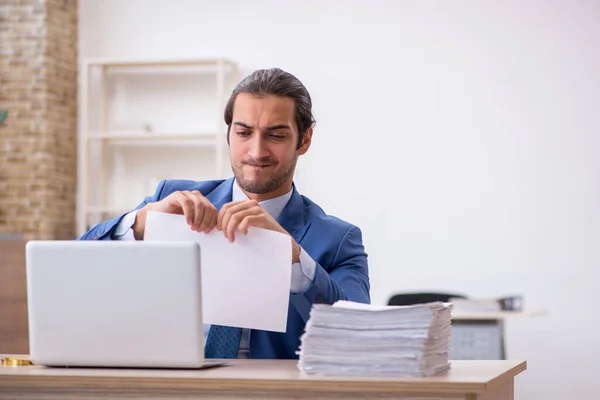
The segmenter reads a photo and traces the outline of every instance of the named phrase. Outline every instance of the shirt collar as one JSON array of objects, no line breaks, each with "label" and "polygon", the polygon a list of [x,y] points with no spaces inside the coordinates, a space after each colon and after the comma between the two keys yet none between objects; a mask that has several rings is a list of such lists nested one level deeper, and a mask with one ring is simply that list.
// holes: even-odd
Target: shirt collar
[{"label": "shirt collar", "polygon": [[[283,210],[292,196],[293,192],[293,187],[286,194],[267,200],[259,202],[259,205],[276,220],[279,218]],[[232,200],[233,202],[245,200],[249,199],[247,195],[243,192],[237,183],[237,180],[235,180],[232,189]]]}]

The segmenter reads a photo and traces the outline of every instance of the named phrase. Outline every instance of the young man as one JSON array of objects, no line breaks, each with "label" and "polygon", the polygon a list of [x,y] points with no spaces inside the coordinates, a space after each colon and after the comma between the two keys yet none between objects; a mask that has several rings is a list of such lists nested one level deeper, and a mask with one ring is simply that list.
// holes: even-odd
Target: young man
[{"label": "young man", "polygon": [[289,234],[293,250],[290,262],[292,277],[287,329],[286,333],[279,333],[210,325],[206,339],[205,350],[207,358],[294,358],[313,303],[333,304],[336,300],[349,300],[366,303],[370,302],[367,255],[364,250],[361,231],[358,227],[326,214],[319,206],[297,192],[293,180],[297,158],[309,150],[313,133],[312,103],[308,91],[296,77],[279,69],[258,70],[239,83],[232,93],[225,110],[225,121],[228,127],[227,138],[234,177],[227,180],[198,182],[177,180],[161,181],[153,196],[147,198],[130,213],[101,223],[82,236],[79,240],[143,240],[146,216],[148,210],[184,215],[191,229],[200,232],[220,231],[232,242],[237,234],[246,234],[249,225]]}]

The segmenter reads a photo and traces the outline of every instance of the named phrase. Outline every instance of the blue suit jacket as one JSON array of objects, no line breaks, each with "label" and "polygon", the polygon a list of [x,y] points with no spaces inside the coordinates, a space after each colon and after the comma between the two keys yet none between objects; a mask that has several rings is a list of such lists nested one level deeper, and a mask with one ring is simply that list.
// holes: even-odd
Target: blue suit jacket
[{"label": "blue suit jacket", "polygon": [[[249,337],[249,346],[250,358],[279,359],[291,359],[298,358],[296,353],[300,344],[300,340],[313,303],[323,303],[332,304],[338,300],[348,300],[364,303],[370,303],[367,255],[364,250],[360,228],[334,217],[326,215],[320,207],[307,198],[299,194],[294,186],[292,196],[279,218],[278,222],[317,263],[314,280],[306,292],[299,294],[290,294],[287,327],[285,334],[251,329]],[[232,187],[234,179],[206,181],[201,182],[178,180],[168,180],[160,182],[154,195],[146,198],[135,209],[141,208],[147,203],[159,201],[175,191],[190,190],[199,190],[218,210],[232,199]],[[97,225],[78,239],[82,240],[108,240],[123,215]]]}]

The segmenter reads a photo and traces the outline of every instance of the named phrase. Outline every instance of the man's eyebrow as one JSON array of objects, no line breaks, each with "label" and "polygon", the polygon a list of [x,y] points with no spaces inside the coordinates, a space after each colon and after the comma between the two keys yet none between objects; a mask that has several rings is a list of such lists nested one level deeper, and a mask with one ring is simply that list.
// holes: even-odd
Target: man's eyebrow
[{"label": "man's eyebrow", "polygon": [[[270,131],[282,129],[291,129],[290,125],[284,124],[277,124],[275,125],[269,126],[265,128],[265,130]],[[255,128],[251,126],[240,121],[234,121],[233,124],[239,126],[243,127],[247,129],[253,129]]]},{"label": "man's eyebrow", "polygon": [[238,121],[234,121],[233,124],[233,125],[237,125],[248,129],[253,129],[253,127],[246,124],[242,122]]},{"label": "man's eyebrow", "polygon": [[289,125],[285,124],[276,124],[278,125],[274,125],[266,127],[266,130],[270,131],[274,130],[285,129],[291,129],[291,127]]}]

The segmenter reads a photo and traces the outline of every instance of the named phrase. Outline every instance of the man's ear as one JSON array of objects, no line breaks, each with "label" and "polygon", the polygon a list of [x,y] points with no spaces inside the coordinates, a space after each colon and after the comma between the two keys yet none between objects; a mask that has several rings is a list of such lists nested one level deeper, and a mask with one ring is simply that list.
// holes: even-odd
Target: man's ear
[{"label": "man's ear", "polygon": [[303,137],[301,145],[298,150],[299,155],[303,155],[307,152],[310,147],[312,141],[313,129],[312,127],[308,129]]}]

